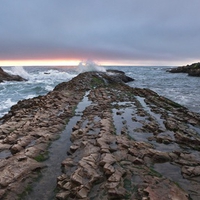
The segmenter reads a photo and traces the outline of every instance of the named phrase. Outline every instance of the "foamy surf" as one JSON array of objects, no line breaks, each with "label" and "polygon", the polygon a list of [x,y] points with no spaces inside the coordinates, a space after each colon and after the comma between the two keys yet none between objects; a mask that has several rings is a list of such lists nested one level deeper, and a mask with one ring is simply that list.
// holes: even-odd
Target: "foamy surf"
[{"label": "foamy surf", "polygon": [[[70,80],[78,74],[78,73],[86,71],[106,71],[106,69],[112,69],[121,70],[125,72],[125,74],[135,79],[135,81],[128,83],[131,87],[148,88],[156,92],[160,95],[164,96],[183,105],[187,107],[193,111],[200,113],[200,108],[199,104],[200,94],[199,87],[200,89],[200,82],[198,77],[190,77],[184,74],[174,74],[166,73],[166,69],[169,67],[128,67],[124,66],[104,68],[105,67],[100,66],[92,61],[85,61],[87,62],[82,62],[76,67],[47,67],[20,67],[20,69],[16,67],[19,71],[24,72],[20,75],[28,73],[28,81],[20,82],[6,82],[0,83],[0,100],[1,104],[0,111],[0,117],[2,117],[9,109],[12,105],[11,101],[15,103],[20,100],[46,94],[50,91],[54,89],[55,86],[62,82],[66,82]],[[2,67],[6,72],[10,72],[14,73],[13,68],[9,67]]]},{"label": "foamy surf", "polygon": [[18,75],[22,77],[22,78],[29,79],[30,76],[24,68],[23,66],[14,66],[9,69],[5,69],[3,70],[10,74],[14,75]]},{"label": "foamy surf", "polygon": [[17,103],[19,100],[32,98],[40,95],[44,95],[53,90],[56,85],[62,82],[68,81],[70,80],[77,75],[77,71],[67,71],[67,69],[61,70],[63,69],[57,69],[33,67],[6,67],[2,69],[10,74],[19,75],[26,79],[27,79],[27,81],[19,82],[4,82],[0,84],[0,103],[1,101],[0,110],[0,117],[7,113],[11,106]]},{"label": "foamy surf", "polygon": [[0,108],[0,117],[7,113],[8,108],[9,108],[15,104],[18,102],[16,102],[11,100],[11,98],[7,98],[9,99],[3,99],[5,100],[1,101]]}]

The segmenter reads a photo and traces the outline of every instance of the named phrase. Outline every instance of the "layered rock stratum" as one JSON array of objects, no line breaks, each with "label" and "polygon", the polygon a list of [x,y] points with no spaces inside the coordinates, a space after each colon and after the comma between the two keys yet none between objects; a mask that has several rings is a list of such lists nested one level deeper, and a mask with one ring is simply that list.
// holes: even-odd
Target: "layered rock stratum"
[{"label": "layered rock stratum", "polygon": [[200,115],[190,111],[186,108],[148,89],[134,88],[130,87],[111,74],[103,72],[86,72],[79,75],[68,82],[61,83],[51,92],[46,95],[20,101],[10,109],[9,113],[0,119],[0,199],[100,199],[105,200],[109,199],[164,200],[176,200],[200,199]]},{"label": "layered rock stratum", "polygon": [[24,81],[27,80],[18,75],[12,75],[6,72],[0,67],[0,82],[9,81]]}]

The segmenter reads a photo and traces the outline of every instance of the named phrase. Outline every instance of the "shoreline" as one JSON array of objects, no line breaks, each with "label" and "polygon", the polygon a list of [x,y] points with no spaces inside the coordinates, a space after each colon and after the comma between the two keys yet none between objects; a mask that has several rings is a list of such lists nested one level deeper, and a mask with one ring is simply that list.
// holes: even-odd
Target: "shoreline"
[{"label": "shoreline", "polygon": [[[63,132],[71,118],[76,115],[76,108],[83,100],[84,96],[88,98],[90,102],[80,114],[80,118],[70,131],[70,138],[72,143],[68,152],[63,152],[65,158],[60,164],[63,172],[57,178],[57,188],[59,192],[55,194],[58,199],[85,199],[94,198],[111,199],[115,198],[124,199],[160,199],[165,195],[167,200],[172,198],[189,199],[189,196],[196,200],[200,197],[198,180],[200,175],[200,157],[199,153],[200,135],[200,115],[192,112],[180,105],[148,89],[132,88],[122,82],[116,80],[102,72],[88,72],[79,75],[68,82],[59,84],[53,91],[44,96],[22,101],[12,107],[10,112],[1,119],[0,132],[0,155],[5,157],[0,160],[0,187],[0,197],[4,199],[14,198],[22,193],[26,199],[34,193],[34,187],[32,188],[33,192],[24,192],[28,185],[32,187],[31,177],[37,169],[41,172],[48,159],[47,150]],[[169,172],[160,170],[159,164],[169,168]],[[172,178],[178,171],[179,176],[177,181]],[[10,151],[12,155],[6,154]],[[185,183],[183,179],[190,182]],[[172,173],[172,177],[168,175]]]}]

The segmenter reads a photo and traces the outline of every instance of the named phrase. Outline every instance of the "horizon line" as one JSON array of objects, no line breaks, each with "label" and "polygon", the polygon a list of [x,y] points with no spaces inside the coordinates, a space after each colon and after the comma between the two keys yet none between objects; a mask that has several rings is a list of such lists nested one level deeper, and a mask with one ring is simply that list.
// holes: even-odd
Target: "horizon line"
[{"label": "horizon line", "polygon": [[[29,67],[28,66],[32,67],[36,66],[40,67],[51,66],[74,66],[78,66],[80,62],[87,62],[87,59],[86,61],[80,60],[76,60],[70,59],[66,60],[62,59],[58,60],[59,59],[55,59],[49,60],[51,59],[39,60],[34,59],[36,60],[31,59],[33,60],[0,60],[0,67],[23,66]],[[178,61],[147,61],[141,60],[136,61],[124,60],[118,61],[114,60],[110,61],[101,61],[99,60],[95,61],[94,59],[94,63],[101,66],[150,66],[183,66],[188,64],[195,63],[195,61],[187,61],[182,62]]]}]

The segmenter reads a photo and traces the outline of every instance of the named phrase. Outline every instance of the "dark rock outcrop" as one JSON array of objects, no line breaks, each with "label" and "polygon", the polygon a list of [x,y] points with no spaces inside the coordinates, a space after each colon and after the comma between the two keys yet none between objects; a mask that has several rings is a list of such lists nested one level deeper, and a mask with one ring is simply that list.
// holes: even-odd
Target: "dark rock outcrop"
[{"label": "dark rock outcrop", "polygon": [[25,81],[27,80],[23,78],[18,75],[11,75],[7,73],[0,67],[0,82],[7,81]]},{"label": "dark rock outcrop", "polygon": [[200,63],[193,63],[193,64],[185,66],[174,68],[167,70],[167,72],[174,73],[188,73],[189,76],[195,76],[200,77]]},{"label": "dark rock outcrop", "polygon": [[63,82],[57,85],[54,90],[60,90],[58,91],[65,89],[72,89],[73,87],[73,90],[88,89],[88,90],[97,87],[113,84],[123,84],[135,80],[130,77],[126,76],[124,72],[116,70],[107,70],[107,72],[102,72],[96,71],[84,72],[80,74],[72,80],[68,82]]},{"label": "dark rock outcrop", "polygon": [[125,72],[118,70],[110,70],[112,69],[106,71],[109,75],[110,76],[116,79],[117,80],[122,81],[126,83],[129,82],[134,81],[134,79],[126,75]]}]

